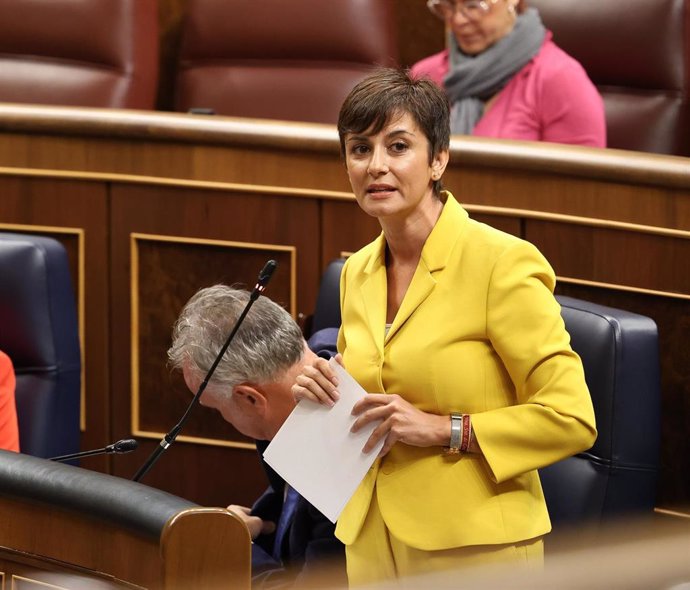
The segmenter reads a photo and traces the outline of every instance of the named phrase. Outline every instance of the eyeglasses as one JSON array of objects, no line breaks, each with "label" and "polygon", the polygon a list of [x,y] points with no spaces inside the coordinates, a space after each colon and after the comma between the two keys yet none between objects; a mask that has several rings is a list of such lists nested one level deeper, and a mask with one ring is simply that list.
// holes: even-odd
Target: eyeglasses
[{"label": "eyeglasses", "polygon": [[434,15],[444,20],[451,20],[455,15],[458,10],[467,20],[474,21],[480,20],[490,9],[491,5],[495,4],[498,0],[467,0],[463,1],[445,0],[427,0],[427,7]]}]

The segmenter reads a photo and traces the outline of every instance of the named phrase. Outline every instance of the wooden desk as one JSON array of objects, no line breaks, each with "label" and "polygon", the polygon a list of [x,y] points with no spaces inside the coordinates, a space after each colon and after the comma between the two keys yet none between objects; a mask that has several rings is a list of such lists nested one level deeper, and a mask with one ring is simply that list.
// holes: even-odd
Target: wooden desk
[{"label": "wooden desk", "polygon": [[223,508],[202,508],[182,499],[141,484],[95,472],[6,451],[0,451],[0,572],[4,580],[3,588],[30,588],[45,587],[70,589],[133,588],[156,590],[186,590],[192,588],[250,590],[250,535],[244,523],[236,516]]}]

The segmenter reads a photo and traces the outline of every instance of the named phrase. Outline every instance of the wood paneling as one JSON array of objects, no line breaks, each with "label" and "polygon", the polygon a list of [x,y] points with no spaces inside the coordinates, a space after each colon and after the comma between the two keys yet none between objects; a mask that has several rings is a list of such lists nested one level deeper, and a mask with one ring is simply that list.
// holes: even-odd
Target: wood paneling
[{"label": "wood paneling", "polygon": [[690,274],[680,269],[690,269],[690,231],[684,236],[671,236],[612,228],[595,227],[557,222],[530,220],[526,222],[525,238],[538,246],[559,275],[644,289],[666,291],[690,297]]},{"label": "wood paneling", "polygon": [[[108,316],[109,288],[106,265],[108,257],[107,234],[107,186],[103,183],[84,182],[79,180],[34,178],[22,176],[0,175],[0,229],[12,231],[19,224],[21,231],[50,236],[58,239],[66,246],[75,288],[75,296],[79,296],[81,279],[88,283],[83,299],[77,301],[84,339],[82,346],[85,404],[83,412],[86,420],[82,438],[82,448],[100,448],[110,443],[109,398]],[[93,465],[105,470],[107,463],[105,456],[91,459]],[[82,238],[73,232],[82,232],[84,256],[82,271],[78,240]]]},{"label": "wood paneling", "polygon": [[[112,319],[119,329],[113,332],[112,390],[124,393],[113,398],[112,423],[116,432],[129,432],[134,410],[138,411],[139,440],[149,431],[161,435],[142,442],[142,451],[118,458],[112,472],[129,478],[161,439],[178,421],[192,398],[179,378],[166,369],[166,351],[169,346],[172,326],[184,303],[200,288],[220,282],[252,288],[265,261],[273,257],[279,265],[265,293],[294,313],[313,310],[319,277],[318,234],[318,200],[284,196],[270,191],[259,192],[189,188],[130,183],[113,183],[111,190]],[[214,443],[249,442],[209,409],[198,407],[183,434],[145,478],[147,483],[205,505],[249,504],[266,485],[254,449],[214,448]],[[131,371],[135,371],[137,409],[132,407],[126,392],[131,391]],[[130,322],[133,305],[136,309],[136,325]],[[129,342],[135,343],[137,361],[133,366],[134,351]],[[133,252],[137,254],[137,268],[132,268]],[[227,471],[219,470],[219,465],[227,465]]]},{"label": "wood paneling", "polygon": [[353,199],[349,201],[325,201],[322,205],[321,229],[322,233],[322,258],[323,268],[331,260],[342,256],[344,252],[354,252],[371,241],[382,232],[378,220],[363,213]]},{"label": "wood paneling", "polygon": [[[132,432],[136,437],[156,435],[158,441],[180,419],[192,399],[179,371],[172,374],[165,366],[166,352],[171,342],[171,329],[183,306],[198,289],[220,283],[236,285],[238,277],[255,277],[268,259],[273,258],[278,264],[277,276],[270,283],[270,293],[273,299],[290,306],[293,298],[294,248],[284,249],[261,244],[198,240],[186,240],[133,233],[131,257],[132,355]],[[241,435],[225,422],[218,413],[201,410],[192,414],[185,428],[186,438],[206,439],[223,444],[253,445],[253,441]],[[227,333],[231,332],[232,326],[228,326]],[[254,287],[247,282],[246,288]]]},{"label": "wood paneling", "polygon": [[398,47],[400,62],[403,67],[408,67],[420,60],[444,49],[445,45],[444,23],[429,12],[424,1],[417,0],[394,0],[397,12]]}]

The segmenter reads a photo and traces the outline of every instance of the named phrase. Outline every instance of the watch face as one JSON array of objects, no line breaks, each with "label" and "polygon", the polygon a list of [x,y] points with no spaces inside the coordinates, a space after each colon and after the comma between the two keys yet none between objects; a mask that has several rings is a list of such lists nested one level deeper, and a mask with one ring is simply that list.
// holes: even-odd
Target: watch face
[{"label": "watch face", "polygon": [[451,433],[450,437],[449,450],[453,452],[459,452],[461,447],[461,436],[463,424],[463,417],[459,414],[451,414]]}]

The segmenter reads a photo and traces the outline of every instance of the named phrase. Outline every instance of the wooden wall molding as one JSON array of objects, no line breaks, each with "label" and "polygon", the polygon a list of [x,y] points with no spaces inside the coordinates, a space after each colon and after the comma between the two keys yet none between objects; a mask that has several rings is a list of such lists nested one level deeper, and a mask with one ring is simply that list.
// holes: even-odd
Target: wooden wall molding
[{"label": "wooden wall molding", "polygon": [[[115,143],[119,141],[145,140],[162,144],[173,142],[184,144],[234,146],[270,149],[274,151],[299,151],[316,152],[339,158],[340,148],[336,129],[333,125],[313,124],[214,116],[199,116],[177,113],[91,108],[51,107],[0,103],[0,133],[16,141],[24,135],[82,139],[103,138]],[[690,188],[690,172],[686,158],[620,150],[591,148],[556,144],[464,136],[453,136],[450,143],[451,165],[483,169],[503,169],[545,173],[643,185],[670,187],[684,189]]]},{"label": "wooden wall molding", "polygon": [[607,219],[592,217],[586,217],[506,207],[480,205],[469,203],[463,203],[463,207],[470,213],[482,214],[513,218],[542,220],[577,225],[638,233],[686,239],[690,239],[690,231],[674,229],[664,227],[623,222]]},{"label": "wooden wall molding", "polygon": [[65,136],[83,136],[108,138],[145,139],[162,142],[175,141],[186,143],[227,144],[230,140],[234,145],[268,147],[274,149],[340,152],[333,125],[296,123],[280,121],[213,116],[203,116],[164,112],[111,109],[87,107],[74,108],[70,107],[35,106],[19,104],[0,103],[0,131]]},{"label": "wooden wall molding", "polygon": [[[156,324],[155,319],[147,318],[147,330],[142,329],[140,320],[142,297],[140,265],[140,252],[143,244],[174,244],[187,246],[191,249],[207,246],[227,251],[229,259],[233,252],[259,252],[265,257],[277,252],[284,252],[289,262],[290,302],[289,310],[292,316],[296,318],[296,251],[294,247],[271,244],[217,240],[177,236],[135,233],[130,234],[130,261],[131,351],[131,431],[133,436],[143,438],[161,440],[175,423],[165,423],[166,431],[142,428],[142,395],[157,396],[161,393],[141,386],[141,378],[145,371],[142,367],[140,341],[143,333],[148,334],[153,329],[164,330],[163,339],[167,336],[176,317],[170,316],[170,321],[164,325]],[[210,445],[242,449],[255,449],[256,445],[243,437],[239,440],[223,437],[181,435],[176,440],[193,444]],[[185,390],[183,402],[191,402],[191,395]],[[159,354],[160,363],[165,364],[164,354]],[[176,277],[165,277],[174,281]],[[184,272],[184,266],[180,270]]]},{"label": "wooden wall molding", "polygon": [[569,277],[557,276],[557,282],[596,288],[603,289],[614,290],[645,295],[650,295],[690,301],[690,294],[686,294],[667,291],[637,288],[632,286],[613,283],[609,283],[596,281],[591,281]]},{"label": "wooden wall molding", "polygon": [[353,201],[355,196],[350,192],[305,188],[295,188],[272,185],[250,184],[216,181],[190,180],[126,174],[74,171],[50,170],[41,170],[26,168],[16,168],[0,167],[0,176],[11,177],[58,179],[65,179],[124,184],[136,184],[168,187],[214,190],[226,192],[239,192],[291,197]]}]

